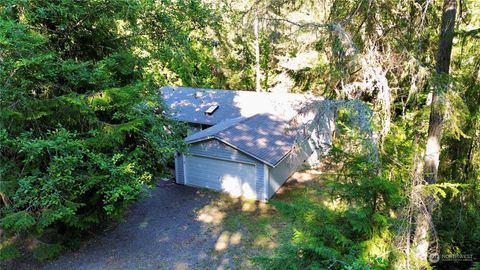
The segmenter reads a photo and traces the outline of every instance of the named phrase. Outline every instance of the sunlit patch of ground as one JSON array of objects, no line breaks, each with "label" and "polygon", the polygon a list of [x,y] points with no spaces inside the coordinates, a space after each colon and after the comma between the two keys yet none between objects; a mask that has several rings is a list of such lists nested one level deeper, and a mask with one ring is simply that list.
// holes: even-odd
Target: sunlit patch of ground
[{"label": "sunlit patch of ground", "polygon": [[[132,206],[125,218],[125,222],[114,224],[106,230],[86,240],[78,250],[68,252],[56,260],[41,264],[21,258],[13,264],[20,267],[6,267],[6,269],[44,269],[54,270],[77,269],[212,269],[259,269],[250,259],[255,256],[272,254],[282,239],[291,239],[291,222],[280,213],[272,203],[265,203],[237,198],[207,190],[178,185],[171,182],[159,181],[158,188],[152,190],[152,196],[147,197]],[[323,190],[322,183],[330,175],[321,169],[297,173],[285,184],[272,201],[294,202],[298,200],[321,201],[324,199],[315,191]],[[0,260],[0,270],[3,264]]]},{"label": "sunlit patch of ground", "polygon": [[[238,198],[233,198],[222,193],[210,203],[197,211],[197,220],[203,222],[217,239],[214,247],[208,257],[201,264],[204,268],[213,269],[258,269],[259,267],[252,262],[251,258],[255,256],[272,254],[274,250],[279,244],[282,238],[290,236],[290,223],[275,208],[272,204]],[[321,177],[325,175],[322,168],[317,168],[295,173],[279,191],[273,199],[279,201],[292,202],[300,198],[317,196],[319,192],[314,192],[322,187]]]}]

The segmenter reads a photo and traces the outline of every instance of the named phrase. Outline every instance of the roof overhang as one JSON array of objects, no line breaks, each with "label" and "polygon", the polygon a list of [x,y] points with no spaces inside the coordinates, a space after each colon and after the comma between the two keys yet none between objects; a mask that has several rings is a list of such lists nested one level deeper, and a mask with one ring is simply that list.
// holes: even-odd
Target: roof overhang
[{"label": "roof overhang", "polygon": [[[190,141],[186,141],[187,144],[192,144],[210,140],[214,139],[223,143],[233,148],[238,151],[247,155],[255,159],[260,161],[273,168],[281,162],[277,162],[276,164],[272,164],[269,162],[258,157],[247,151],[240,149],[234,145],[222,139],[215,136],[207,136],[199,139]],[[285,156],[280,159],[280,161],[284,159],[286,155],[287,155],[292,151],[290,150]]]}]

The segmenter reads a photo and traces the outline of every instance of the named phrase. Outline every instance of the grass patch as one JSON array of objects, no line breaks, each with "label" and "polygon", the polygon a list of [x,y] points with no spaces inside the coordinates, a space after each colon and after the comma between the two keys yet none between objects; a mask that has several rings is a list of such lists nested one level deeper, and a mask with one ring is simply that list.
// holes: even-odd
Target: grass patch
[{"label": "grass patch", "polygon": [[[247,200],[239,198],[233,198],[222,193],[216,200],[199,210],[199,218],[208,221],[212,233],[216,234],[218,239],[214,250],[211,255],[213,262],[223,266],[228,269],[257,269],[250,259],[254,256],[272,254],[281,241],[291,238],[291,222],[279,212],[273,204]],[[307,200],[320,201],[324,199],[320,194],[320,190],[324,189],[322,183],[327,175],[321,175],[318,171],[309,170],[295,174],[272,200],[295,203]]]}]

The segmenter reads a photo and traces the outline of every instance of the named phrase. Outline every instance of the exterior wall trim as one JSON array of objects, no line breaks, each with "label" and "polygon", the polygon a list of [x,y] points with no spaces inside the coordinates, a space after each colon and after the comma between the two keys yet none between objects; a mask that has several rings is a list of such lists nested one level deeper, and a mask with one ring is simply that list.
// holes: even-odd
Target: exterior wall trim
[{"label": "exterior wall trim", "polygon": [[186,163],[185,156],[186,155],[182,154],[182,162],[183,160],[182,164],[183,168],[182,167],[184,174],[184,180],[183,182],[186,186],[187,184],[188,175],[187,177]]},{"label": "exterior wall trim", "polygon": [[259,195],[256,187],[258,178],[257,172],[257,168],[258,168],[257,164],[254,164],[254,182],[255,196],[254,200],[259,200],[262,198]]},{"label": "exterior wall trim", "polygon": [[264,201],[267,201],[269,199],[268,194],[268,189],[269,173],[269,169],[267,165],[265,164],[263,164],[264,171],[264,175],[263,179],[264,183],[263,182],[264,186],[263,196],[262,196]]}]

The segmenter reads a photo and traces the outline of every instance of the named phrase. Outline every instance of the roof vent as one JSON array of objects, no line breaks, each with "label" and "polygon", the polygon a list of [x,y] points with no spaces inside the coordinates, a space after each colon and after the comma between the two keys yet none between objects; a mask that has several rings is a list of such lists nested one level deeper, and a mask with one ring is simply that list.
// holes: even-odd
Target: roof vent
[{"label": "roof vent", "polygon": [[196,99],[197,98],[201,98],[202,97],[204,92],[202,91],[196,91],[194,95]]},{"label": "roof vent", "polygon": [[207,115],[211,115],[217,110],[219,106],[217,105],[212,105],[214,106],[210,106],[204,113]]}]

